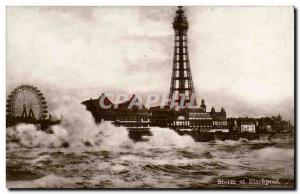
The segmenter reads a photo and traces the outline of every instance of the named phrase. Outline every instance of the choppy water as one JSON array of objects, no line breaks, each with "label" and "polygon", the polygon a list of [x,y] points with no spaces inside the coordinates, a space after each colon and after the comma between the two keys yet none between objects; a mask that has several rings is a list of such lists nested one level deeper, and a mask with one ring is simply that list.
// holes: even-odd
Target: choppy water
[{"label": "choppy water", "polygon": [[[293,164],[293,143],[288,140],[245,142],[247,141],[230,141],[211,143],[196,143],[189,137],[181,137],[171,130],[156,128],[152,129],[153,135],[148,142],[133,142],[127,137],[126,130],[122,128],[116,128],[106,123],[105,129],[111,128],[108,134],[99,134],[99,138],[95,142],[81,141],[67,148],[62,147],[64,141],[62,137],[32,131],[28,133],[24,130],[34,126],[21,126],[22,130],[18,129],[24,137],[17,143],[10,140],[7,146],[7,187],[38,188],[165,188],[217,188],[226,186],[217,184],[217,179],[233,179],[238,180],[243,178],[266,179],[279,179],[280,184],[265,186],[260,184],[259,187],[293,187]],[[232,187],[255,187],[255,185],[245,185],[232,185]]]},{"label": "choppy water", "polygon": [[[92,119],[86,119],[84,124],[80,119],[75,118],[53,128],[55,134],[47,134],[37,130],[31,125],[20,125],[15,128],[7,128],[7,187],[12,188],[221,188],[225,187],[244,188],[292,188],[294,180],[294,144],[291,138],[274,140],[246,141],[218,141],[214,143],[196,143],[190,136],[180,136],[170,129],[156,128],[151,129],[153,134],[147,142],[134,142],[128,138],[127,130],[123,128],[117,128],[109,123],[104,123],[99,126],[92,124]],[[246,182],[250,179],[260,180],[265,179],[279,180],[273,185],[253,185]],[[229,185],[218,184],[218,179],[239,181],[245,178],[246,184]]]}]

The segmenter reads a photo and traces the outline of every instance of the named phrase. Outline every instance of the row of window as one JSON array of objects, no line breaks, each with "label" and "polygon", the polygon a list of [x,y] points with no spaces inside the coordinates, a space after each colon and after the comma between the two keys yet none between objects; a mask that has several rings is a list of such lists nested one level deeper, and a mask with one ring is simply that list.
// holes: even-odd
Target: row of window
[{"label": "row of window", "polygon": [[198,117],[191,117],[188,119],[193,120],[212,120],[212,118],[208,118]]},{"label": "row of window", "polygon": [[252,125],[241,125],[241,132],[250,132],[254,133],[255,131],[255,125],[254,124]]},{"label": "row of window", "polygon": [[188,121],[173,121],[172,126],[183,126],[198,127],[210,127],[211,129],[212,125],[204,124],[200,125],[197,123],[191,123]]},{"label": "row of window", "polygon": [[173,121],[173,125],[176,126],[189,126],[190,124],[190,122],[188,121]]},{"label": "row of window", "polygon": [[227,125],[227,121],[213,121],[213,124],[216,125]]}]

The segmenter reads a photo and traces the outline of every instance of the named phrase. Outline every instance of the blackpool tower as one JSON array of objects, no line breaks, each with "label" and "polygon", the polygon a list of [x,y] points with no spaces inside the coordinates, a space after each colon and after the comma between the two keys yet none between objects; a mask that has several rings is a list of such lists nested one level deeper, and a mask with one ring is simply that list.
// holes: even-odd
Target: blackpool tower
[{"label": "blackpool tower", "polygon": [[194,88],[191,71],[188,50],[188,43],[187,34],[189,25],[183,7],[179,6],[175,16],[173,24],[173,28],[175,33],[174,48],[174,52],[173,65],[171,82],[170,86],[169,99],[176,99],[175,102],[180,103],[183,96],[185,100],[183,100],[184,104],[182,105],[192,104],[195,106],[197,105],[196,98],[194,94]]}]

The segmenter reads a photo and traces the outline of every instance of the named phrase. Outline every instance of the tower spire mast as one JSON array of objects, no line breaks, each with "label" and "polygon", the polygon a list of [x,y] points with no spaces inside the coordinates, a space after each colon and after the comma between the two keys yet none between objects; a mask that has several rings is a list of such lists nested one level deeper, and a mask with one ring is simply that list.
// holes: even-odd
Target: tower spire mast
[{"label": "tower spire mast", "polygon": [[174,46],[174,52],[173,65],[171,82],[170,86],[169,99],[173,99],[176,98],[176,102],[179,103],[182,97],[186,98],[185,99],[184,104],[193,103],[193,105],[197,105],[196,98],[192,99],[192,95],[194,95],[194,88],[191,71],[188,50],[188,39],[187,34],[189,25],[184,11],[182,6],[178,6],[174,19],[173,24],[173,28],[175,33]]}]

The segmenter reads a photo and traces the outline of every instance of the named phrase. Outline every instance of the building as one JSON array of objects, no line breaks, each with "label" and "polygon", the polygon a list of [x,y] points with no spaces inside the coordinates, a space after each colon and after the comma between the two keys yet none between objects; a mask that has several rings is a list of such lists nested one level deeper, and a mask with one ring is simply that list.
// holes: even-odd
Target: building
[{"label": "building", "polygon": [[163,127],[169,127],[171,125],[173,116],[173,111],[171,111],[169,106],[165,106],[162,108],[159,106],[155,106],[157,107],[153,107],[149,108],[149,110],[151,117],[151,124],[152,126]]},{"label": "building", "polygon": [[[146,108],[142,104],[141,107],[135,105],[128,107],[133,104],[138,103],[138,98],[134,95],[127,101],[117,104],[112,103],[110,99],[103,93],[98,99],[92,99],[82,102],[83,105],[85,105],[87,110],[91,112],[97,123],[104,121],[112,121],[116,126],[135,127],[149,127],[150,123],[150,117],[151,115]],[[105,108],[100,106],[101,100],[103,101],[103,105],[110,108]]]},{"label": "building", "polygon": [[229,129],[226,116],[226,112],[224,108],[222,107],[220,112],[216,112],[214,107],[212,107],[210,113],[213,121],[212,125],[213,123],[212,130],[211,128],[210,132],[221,132],[228,133],[229,131]]},{"label": "building", "polygon": [[241,133],[255,133],[256,131],[256,127],[255,122],[251,121],[241,121],[240,125]]},{"label": "building", "polygon": [[[92,98],[89,100],[83,101],[81,104],[85,105],[87,110],[90,112],[91,112],[92,116],[93,116],[96,123],[99,123],[103,121],[110,120],[114,120],[115,116],[114,115],[114,105],[108,97],[103,93],[102,94],[98,99],[92,99]],[[103,102],[105,106],[110,106],[110,108],[106,109],[100,107],[100,99],[103,99]]]},{"label": "building", "polygon": [[193,108],[195,109],[190,108],[189,111],[189,117],[191,128],[196,129],[200,132],[209,132],[213,125],[213,119],[210,113],[205,111],[207,110],[206,109],[200,108]]}]

